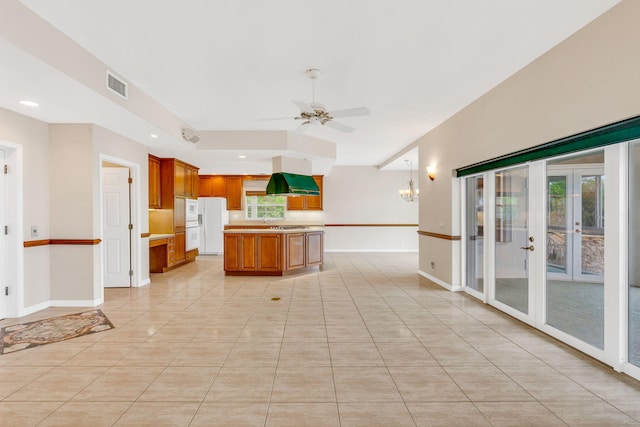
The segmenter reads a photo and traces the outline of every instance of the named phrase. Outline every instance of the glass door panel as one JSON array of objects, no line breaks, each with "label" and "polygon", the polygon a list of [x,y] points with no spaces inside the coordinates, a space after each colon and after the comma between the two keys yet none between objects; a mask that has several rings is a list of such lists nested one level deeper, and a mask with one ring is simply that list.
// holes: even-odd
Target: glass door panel
[{"label": "glass door panel", "polygon": [[497,172],[495,176],[495,252],[495,300],[525,314],[529,313],[529,252],[534,249],[533,245],[530,241],[528,214],[529,205],[528,182],[528,166]]},{"label": "glass door panel", "polygon": [[554,161],[547,163],[547,241],[546,312],[545,316],[546,324],[598,348],[604,349],[604,288],[603,284],[604,262],[604,151],[599,151]]},{"label": "glass door panel", "polygon": [[576,171],[576,178],[579,182],[580,188],[580,196],[576,200],[580,205],[575,223],[575,233],[580,250],[576,255],[580,257],[574,264],[577,270],[573,275],[586,280],[602,281],[604,272],[604,174]]},{"label": "glass door panel", "polygon": [[568,231],[571,219],[567,214],[569,201],[567,197],[568,176],[566,174],[562,175],[555,173],[547,177],[547,272],[550,277],[561,279],[566,279],[570,273],[568,269],[569,262],[572,258],[571,250],[572,246],[567,243]]},{"label": "glass door panel", "polygon": [[483,222],[484,215],[483,192],[483,176],[469,178],[466,181],[466,204],[467,208],[466,221],[466,232],[467,236],[466,249],[466,260],[467,264],[466,275],[466,287],[482,293],[484,291],[483,252],[484,237]]}]

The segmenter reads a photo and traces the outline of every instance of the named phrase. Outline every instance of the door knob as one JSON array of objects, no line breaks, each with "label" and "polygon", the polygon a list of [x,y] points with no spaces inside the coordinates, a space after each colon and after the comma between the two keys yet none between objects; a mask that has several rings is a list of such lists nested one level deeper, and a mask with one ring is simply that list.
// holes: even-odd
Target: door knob
[{"label": "door knob", "polygon": [[525,247],[520,247],[520,249],[525,250],[534,251],[534,246],[532,245]]},{"label": "door knob", "polygon": [[582,231],[580,229],[576,229],[575,232],[575,233],[579,233]]}]

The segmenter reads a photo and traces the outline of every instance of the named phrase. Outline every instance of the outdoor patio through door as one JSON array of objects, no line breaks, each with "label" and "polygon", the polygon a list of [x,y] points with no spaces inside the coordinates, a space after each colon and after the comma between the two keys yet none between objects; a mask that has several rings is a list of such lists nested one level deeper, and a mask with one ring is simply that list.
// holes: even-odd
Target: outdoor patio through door
[{"label": "outdoor patio through door", "polygon": [[546,310],[545,323],[599,349],[604,349],[604,186],[605,182],[604,167],[604,151],[598,151],[553,161],[547,164],[547,182],[546,215],[547,219],[546,296]]}]

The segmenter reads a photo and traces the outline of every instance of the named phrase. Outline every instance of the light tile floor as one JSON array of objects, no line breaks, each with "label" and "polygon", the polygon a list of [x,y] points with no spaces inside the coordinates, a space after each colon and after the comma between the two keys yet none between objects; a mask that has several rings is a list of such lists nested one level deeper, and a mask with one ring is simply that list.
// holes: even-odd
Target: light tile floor
[{"label": "light tile floor", "polygon": [[[640,383],[609,368],[462,293],[450,293],[417,275],[417,254],[330,254],[321,272],[282,278],[224,277],[221,257],[205,257],[164,275],[153,275],[150,287],[106,290],[102,309],[117,328],[111,330],[0,357],[0,425],[5,426],[377,426],[492,426],[640,425]],[[81,311],[76,309],[48,309],[22,319],[5,319],[0,326]]]}]

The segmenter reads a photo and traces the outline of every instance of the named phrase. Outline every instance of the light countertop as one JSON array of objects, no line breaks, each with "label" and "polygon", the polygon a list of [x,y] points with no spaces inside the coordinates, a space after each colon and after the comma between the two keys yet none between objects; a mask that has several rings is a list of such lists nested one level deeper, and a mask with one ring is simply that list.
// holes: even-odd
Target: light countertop
[{"label": "light countertop", "polygon": [[290,233],[313,232],[320,232],[324,231],[324,227],[315,226],[311,226],[291,227],[281,228],[274,226],[274,228],[260,228],[252,229],[248,228],[244,229],[232,229],[224,230],[224,233],[229,234],[244,234],[251,233],[274,234],[286,234]]},{"label": "light countertop", "polygon": [[151,234],[149,237],[149,241],[156,240],[167,238],[174,237],[174,234]]}]

